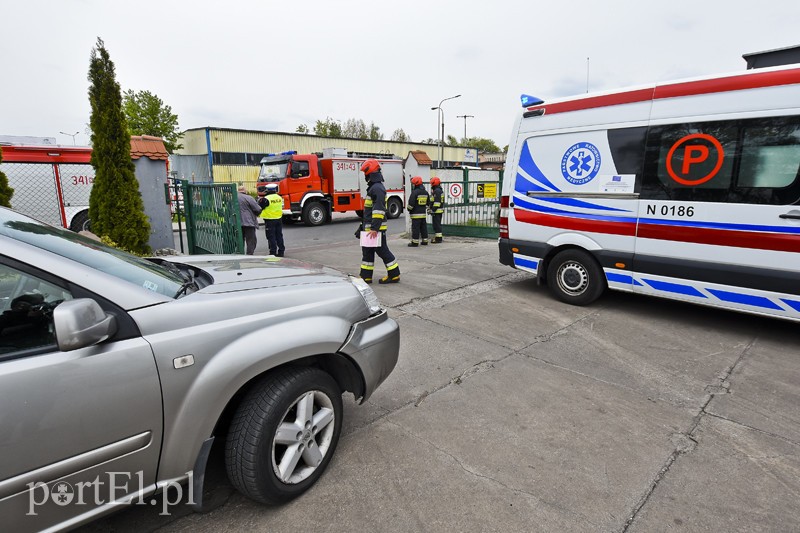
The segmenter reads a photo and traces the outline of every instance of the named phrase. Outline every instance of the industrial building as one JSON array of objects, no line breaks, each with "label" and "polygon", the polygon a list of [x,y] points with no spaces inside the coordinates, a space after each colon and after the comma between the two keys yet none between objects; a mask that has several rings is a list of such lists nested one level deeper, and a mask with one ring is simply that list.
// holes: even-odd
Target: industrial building
[{"label": "industrial building", "polygon": [[[394,141],[328,137],[306,134],[205,127],[186,130],[181,141],[183,147],[171,156],[171,172],[174,177],[199,182],[234,182],[248,183],[257,181],[260,160],[266,155],[288,151],[303,153],[320,153],[327,148],[343,148],[350,154],[358,155],[367,154],[378,157],[395,157],[405,159],[411,151],[424,151],[433,162],[433,168],[439,168],[439,146],[432,144]],[[477,152],[475,148],[455,146],[442,146],[442,167],[477,163]]]}]

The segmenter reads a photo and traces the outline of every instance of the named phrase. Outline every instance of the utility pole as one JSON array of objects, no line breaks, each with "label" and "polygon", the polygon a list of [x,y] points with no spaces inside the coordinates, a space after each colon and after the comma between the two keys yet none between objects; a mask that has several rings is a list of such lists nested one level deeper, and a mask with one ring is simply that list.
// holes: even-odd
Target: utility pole
[{"label": "utility pole", "polygon": [[472,115],[459,115],[461,116],[457,116],[457,118],[464,118],[464,138],[466,141],[467,137],[467,118],[474,118],[474,116]]}]

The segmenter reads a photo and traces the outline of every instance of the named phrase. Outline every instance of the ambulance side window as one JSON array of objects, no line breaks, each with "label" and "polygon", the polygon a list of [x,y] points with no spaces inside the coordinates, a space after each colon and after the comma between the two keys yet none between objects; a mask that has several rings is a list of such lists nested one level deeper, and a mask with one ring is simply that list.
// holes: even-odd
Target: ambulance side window
[{"label": "ambulance side window", "polygon": [[739,129],[730,121],[669,125],[651,127],[648,134],[644,175],[641,198],[648,199],[711,202],[726,202],[731,188]]},{"label": "ambulance side window", "polygon": [[800,199],[800,117],[775,117],[748,121],[743,123],[742,144],[738,175],[732,195],[732,201],[739,203],[785,205],[796,204]]},{"label": "ambulance side window", "polygon": [[644,161],[645,145],[647,131],[647,127],[635,127],[631,128],[611,129],[607,131],[609,147],[612,154],[617,173],[622,174],[636,174],[636,187],[634,192],[639,192]]},{"label": "ambulance side window", "polygon": [[800,202],[800,117],[771,117],[755,119],[654,126],[648,132],[643,183],[640,197],[644,199],[782,205],[790,205]]}]

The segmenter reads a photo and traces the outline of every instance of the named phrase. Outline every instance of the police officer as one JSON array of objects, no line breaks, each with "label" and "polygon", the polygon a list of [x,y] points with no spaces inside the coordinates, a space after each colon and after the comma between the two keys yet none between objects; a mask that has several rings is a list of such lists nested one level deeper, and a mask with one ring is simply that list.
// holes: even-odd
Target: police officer
[{"label": "police officer", "polygon": [[400,279],[400,269],[395,257],[389,249],[386,234],[386,191],[383,183],[384,179],[382,175],[378,161],[374,159],[368,159],[362,164],[361,169],[368,184],[364,201],[363,220],[363,229],[374,235],[380,231],[381,243],[379,247],[362,247],[362,259],[360,271],[360,277],[368,283],[372,283],[374,267],[374,258],[376,253],[383,261],[387,270],[387,275],[377,281],[382,284],[391,283],[398,283]]},{"label": "police officer", "polygon": [[408,247],[416,247],[420,245],[420,236],[422,245],[428,245],[428,238],[426,216],[426,212],[429,201],[429,196],[427,191],[424,187],[422,178],[418,176],[411,177],[412,190],[408,200],[407,207],[410,214],[412,227],[412,237]]},{"label": "police officer", "polygon": [[440,178],[436,177],[432,177],[430,182],[431,184],[431,193],[429,199],[430,210],[432,217],[432,223],[434,234],[434,238],[430,241],[433,243],[443,243],[442,225],[442,221],[444,209],[444,195],[441,183]]},{"label": "police officer", "polygon": [[260,217],[264,219],[265,225],[265,229],[269,250],[269,254],[279,257],[283,257],[285,248],[282,230],[283,203],[283,198],[278,194],[279,186],[277,183],[268,183],[265,188],[266,195],[258,200],[259,204],[263,207]]}]

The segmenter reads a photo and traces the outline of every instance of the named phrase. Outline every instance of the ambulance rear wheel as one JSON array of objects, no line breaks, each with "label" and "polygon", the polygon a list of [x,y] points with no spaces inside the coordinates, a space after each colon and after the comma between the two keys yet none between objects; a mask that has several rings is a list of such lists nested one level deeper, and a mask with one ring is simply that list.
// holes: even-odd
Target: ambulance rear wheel
[{"label": "ambulance rear wheel", "polygon": [[558,299],[566,303],[581,306],[587,305],[593,302],[602,294],[606,287],[603,272],[596,260],[589,253],[582,250],[570,249],[558,253],[550,262],[547,269],[547,284],[552,294]]},{"label": "ambulance rear wheel", "polygon": [[327,220],[327,213],[323,205],[318,202],[309,202],[303,207],[302,218],[305,225],[310,226],[319,226],[324,224]]},{"label": "ambulance rear wheel", "polygon": [[402,204],[400,200],[396,198],[389,198],[387,205],[387,219],[395,219],[399,217],[402,212]]}]

